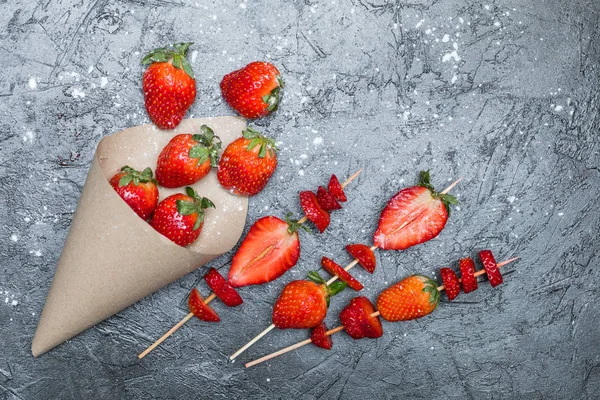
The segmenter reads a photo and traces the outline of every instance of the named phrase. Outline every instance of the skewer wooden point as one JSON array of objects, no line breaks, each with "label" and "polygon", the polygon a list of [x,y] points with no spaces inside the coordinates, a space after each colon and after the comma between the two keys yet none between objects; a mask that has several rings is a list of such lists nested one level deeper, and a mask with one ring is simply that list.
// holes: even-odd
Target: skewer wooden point
[{"label": "skewer wooden point", "polygon": [[441,192],[439,193],[442,194],[446,194],[450,192],[463,178],[464,177],[460,177],[459,179],[455,181],[451,184],[445,189]]},{"label": "skewer wooden point", "polygon": [[343,189],[355,179],[359,176],[363,169],[362,168],[360,169],[347,179],[341,185]]},{"label": "skewer wooden point", "polygon": [[275,324],[272,324],[264,330],[255,337],[249,342],[237,351],[232,355],[230,356],[230,360],[233,360],[247,349],[250,347],[259,340],[265,335],[273,329],[275,328]]}]

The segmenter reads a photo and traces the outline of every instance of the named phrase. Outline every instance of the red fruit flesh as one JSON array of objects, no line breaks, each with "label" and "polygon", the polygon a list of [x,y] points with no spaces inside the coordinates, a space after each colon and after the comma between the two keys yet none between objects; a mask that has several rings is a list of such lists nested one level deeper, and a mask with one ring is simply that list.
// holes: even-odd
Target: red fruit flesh
[{"label": "red fruit flesh", "polygon": [[344,308],[340,314],[340,319],[347,333],[354,339],[360,339],[365,337],[370,338],[378,338],[382,336],[383,332],[380,318],[371,316],[375,312],[375,308],[368,298],[361,296],[355,298]]},{"label": "red fruit flesh", "polygon": [[197,289],[193,288],[189,296],[188,301],[188,307],[191,313],[192,313],[198,318],[204,321],[209,322],[218,322],[221,320],[217,314],[209,305],[204,302],[204,300]]},{"label": "red fruit flesh", "polygon": [[342,186],[336,176],[337,175],[332,175],[329,182],[328,187],[328,192],[338,201],[342,202],[346,202],[347,200]]},{"label": "red fruit flesh", "polygon": [[341,209],[342,207],[336,200],[333,196],[326,191],[326,189],[319,185],[317,193],[317,201],[322,208],[326,211],[331,211]]},{"label": "red fruit flesh", "polygon": [[321,263],[324,269],[329,273],[338,277],[341,281],[346,283],[349,287],[356,291],[362,290],[365,287],[348,272],[338,264],[332,260],[326,257],[322,257],[322,261]]},{"label": "red fruit flesh", "polygon": [[390,199],[381,214],[378,227],[374,235],[374,244],[382,249],[399,250],[404,250],[410,247],[427,241],[437,236],[443,230],[448,218],[448,212],[442,200],[433,197],[429,189],[419,186],[415,186],[402,190]]},{"label": "red fruit flesh", "polygon": [[300,199],[301,205],[308,219],[316,226],[321,234],[328,226],[330,222],[330,217],[329,213],[322,208],[319,204],[316,196],[313,192],[309,191],[300,192]]},{"label": "red fruit flesh", "polygon": [[372,274],[374,272],[376,265],[376,258],[374,253],[369,246],[362,244],[351,244],[346,246],[346,250],[348,251],[351,256],[358,260],[359,264],[368,272]]},{"label": "red fruit flesh", "polygon": [[477,277],[474,276],[475,270],[475,266],[473,260],[469,257],[459,260],[459,266],[460,270],[463,289],[465,294],[472,292],[478,288]]},{"label": "red fruit flesh", "polygon": [[293,281],[286,285],[276,302],[273,309],[272,320],[274,325],[280,329],[305,329],[312,328],[320,324],[326,316],[327,306],[327,291],[324,285],[320,285],[311,281],[301,280]]},{"label": "red fruit flesh", "polygon": [[323,321],[321,324],[312,329],[310,338],[313,344],[319,347],[329,350],[332,348],[332,340],[330,335],[326,335],[327,327]]},{"label": "red fruit flesh", "polygon": [[490,250],[483,250],[479,252],[479,255],[485,270],[489,281],[492,287],[495,287],[503,283],[503,279],[494,257]]},{"label": "red fruit flesh", "polygon": [[461,288],[460,282],[456,274],[452,269],[448,268],[441,268],[440,273],[445,292],[449,300],[451,301],[459,295]]},{"label": "red fruit flesh", "polygon": [[110,180],[110,184],[117,193],[133,210],[140,218],[147,220],[155,209],[158,202],[158,189],[155,183],[151,181],[145,183],[141,182],[137,185],[131,182],[124,186],[120,186],[119,182],[126,173],[125,172],[121,172],[114,175]]},{"label": "red fruit flesh", "polygon": [[233,258],[229,272],[228,279],[230,284],[235,287],[266,283],[278,278],[297,263],[300,253],[300,244],[297,231],[291,234],[288,231],[289,224],[274,216],[268,216],[260,219],[253,225]]},{"label": "red fruit flesh", "polygon": [[219,273],[215,268],[211,268],[208,272],[204,277],[205,280],[210,288],[223,303],[230,307],[234,307],[239,305],[243,303],[241,296],[237,292]]}]

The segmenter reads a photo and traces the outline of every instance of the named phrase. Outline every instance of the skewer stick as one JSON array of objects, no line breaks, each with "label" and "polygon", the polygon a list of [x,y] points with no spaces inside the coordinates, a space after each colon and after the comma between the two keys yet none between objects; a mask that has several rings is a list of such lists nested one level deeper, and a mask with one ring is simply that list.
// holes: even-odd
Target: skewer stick
[{"label": "skewer stick", "polygon": [[[142,359],[176,331],[188,321],[193,317],[193,313],[189,313],[180,321],[168,331],[160,338],[156,341],[143,352],[138,355],[138,359]],[[359,176],[363,169],[361,168],[341,184],[342,188],[344,188],[350,184],[354,180]],[[205,303],[206,304],[210,303],[217,295],[214,293],[210,293],[210,295],[206,298]],[[269,331],[275,327],[273,325],[270,329],[266,330],[260,335],[255,338],[257,340]],[[309,219],[305,216],[298,221],[299,224],[303,224]],[[254,343],[249,343],[246,348],[251,346]],[[240,352],[240,353],[246,349],[244,347]],[[233,355],[231,359],[235,358]]]},{"label": "skewer stick", "polygon": [[[310,338],[305,340],[277,351],[245,364],[245,367],[248,368],[269,360],[301,347],[312,342]],[[339,326],[328,331],[324,333],[328,336],[344,330],[345,329],[343,326]],[[518,259],[520,257],[516,257],[508,260],[503,261],[497,264],[498,268],[506,265]],[[378,310],[370,314],[371,317],[377,317],[381,314]],[[473,275],[479,276],[485,273],[484,268]],[[437,291],[442,291],[444,286],[439,286]]]},{"label": "skewer stick", "polygon": [[[519,259],[519,257],[515,257],[508,260],[503,261],[497,264],[498,269],[499,268],[513,262],[518,259]],[[474,277],[477,277],[482,275],[485,274],[485,269],[482,269],[474,273]],[[444,285],[440,285],[442,286],[438,286],[437,290],[439,291],[443,291],[444,289]],[[462,282],[462,279],[459,279],[459,282]]]},{"label": "skewer stick", "polygon": [[463,178],[464,177],[460,177],[459,179],[455,181],[451,184],[445,189],[441,192],[439,193],[442,194],[446,194],[450,192]]}]

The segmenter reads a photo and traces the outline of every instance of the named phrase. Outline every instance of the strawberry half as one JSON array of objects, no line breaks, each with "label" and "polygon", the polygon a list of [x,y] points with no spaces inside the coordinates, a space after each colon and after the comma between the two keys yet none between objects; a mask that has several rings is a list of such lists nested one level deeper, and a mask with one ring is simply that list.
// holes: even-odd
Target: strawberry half
[{"label": "strawberry half", "polygon": [[374,272],[376,265],[376,258],[374,253],[369,246],[362,244],[351,244],[346,246],[346,249],[351,256],[358,260],[358,263],[368,272],[372,274]]},{"label": "strawberry half", "polygon": [[337,178],[335,174],[333,174],[330,179],[328,186],[328,191],[337,201],[341,202],[345,202],[348,200],[347,199],[342,186]]},{"label": "strawberry half", "polygon": [[156,170],[156,176],[158,183],[164,187],[170,188],[174,188],[193,184],[206,176],[212,167],[218,167],[218,153],[221,147],[221,141],[208,126],[202,125],[200,129],[201,134],[179,134],[173,137],[161,152],[158,158]]},{"label": "strawberry half", "polygon": [[485,270],[489,281],[492,287],[495,287],[503,283],[503,279],[494,257],[490,250],[483,250],[479,252],[479,255]]},{"label": "strawberry half", "polygon": [[478,286],[477,277],[474,276],[475,270],[475,266],[473,260],[469,257],[459,260],[459,265],[463,290],[465,294],[469,293],[473,291],[477,290]]},{"label": "strawberry half", "polygon": [[331,194],[328,193],[326,189],[319,185],[317,193],[317,201],[322,208],[326,211],[331,211],[341,209],[342,207]]},{"label": "strawberry half", "polygon": [[207,304],[206,304],[204,300],[197,289],[193,288],[188,298],[188,307],[191,313],[198,318],[204,321],[209,322],[219,322],[220,319],[216,312]]},{"label": "strawberry half", "polygon": [[461,289],[461,285],[459,280],[456,274],[452,269],[444,267],[440,269],[440,273],[445,292],[449,300],[451,301],[459,295]]},{"label": "strawberry half", "polygon": [[155,209],[157,205],[159,195],[156,181],[152,176],[152,170],[147,168],[140,172],[128,166],[124,166],[119,173],[115,174],[110,180],[110,184],[117,193],[133,210],[142,219],[147,220]]},{"label": "strawberry half", "polygon": [[328,226],[330,222],[330,214],[321,207],[319,203],[315,194],[311,191],[303,191],[299,193],[301,205],[305,214],[310,221],[316,226],[321,234]]},{"label": "strawberry half", "polygon": [[312,329],[310,338],[312,343],[318,347],[323,348],[329,350],[332,348],[332,341],[331,336],[326,334],[327,330],[327,327],[324,322],[320,322],[322,323]]},{"label": "strawberry half", "polygon": [[443,229],[447,221],[451,204],[456,204],[457,200],[453,196],[446,194],[438,194],[430,183],[429,172],[421,171],[419,185],[402,190],[390,199],[381,214],[378,227],[374,235],[374,244],[382,249],[397,250],[404,250],[410,247],[427,241],[437,236]]},{"label": "strawberry half", "polygon": [[230,106],[241,115],[246,118],[252,119],[266,116],[277,109],[280,101],[281,93],[284,83],[280,76],[279,72],[275,66],[267,62],[252,62],[244,67],[225,75],[220,84],[223,97]]},{"label": "strawberry half", "polygon": [[143,87],[145,106],[151,120],[161,129],[174,129],[181,121],[195,100],[196,92],[196,84],[193,71],[186,58],[187,53],[191,43],[180,43],[174,45],[172,49],[162,48],[155,49],[143,58],[142,63],[149,66],[143,76]]},{"label": "strawberry half", "polygon": [[348,272],[338,264],[332,260],[326,257],[322,257],[321,263],[323,267],[326,271],[332,275],[337,276],[341,281],[346,283],[349,287],[356,291],[362,290],[365,287]]},{"label": "strawberry half", "polygon": [[243,302],[242,298],[237,292],[219,273],[215,268],[210,268],[207,274],[205,274],[204,278],[210,288],[223,303],[230,307],[234,307],[242,304]]},{"label": "strawberry half", "polygon": [[419,275],[412,275],[384,290],[377,299],[377,309],[379,310],[381,317],[390,322],[410,320],[422,317],[432,312],[438,304],[441,295],[437,289],[437,284],[431,279],[425,276]]},{"label": "strawberry half", "polygon": [[383,331],[380,319],[371,315],[375,312],[375,308],[368,298],[360,296],[351,300],[349,304],[344,308],[340,314],[340,319],[345,330],[353,339],[370,338],[378,338],[382,336]]},{"label": "strawberry half", "polygon": [[273,216],[267,216],[256,221],[249,231],[232,260],[228,278],[230,284],[234,287],[238,287],[266,283],[278,278],[297,263],[300,253],[300,243],[297,231],[299,226],[296,221],[285,221]]}]

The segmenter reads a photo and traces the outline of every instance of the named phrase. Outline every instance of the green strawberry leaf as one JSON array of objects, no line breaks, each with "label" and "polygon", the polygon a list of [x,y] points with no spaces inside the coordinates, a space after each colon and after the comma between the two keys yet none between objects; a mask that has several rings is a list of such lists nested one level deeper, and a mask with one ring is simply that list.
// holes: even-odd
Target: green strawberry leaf
[{"label": "green strawberry leaf", "polygon": [[194,199],[198,199],[199,196],[193,188],[188,186],[185,190],[187,195],[192,198]]},{"label": "green strawberry leaf", "polygon": [[133,176],[130,174],[128,173],[124,175],[119,179],[119,187],[124,187],[131,183],[133,179]]},{"label": "green strawberry leaf", "polygon": [[258,155],[259,158],[264,158],[266,155],[266,146],[263,142],[260,146],[259,152]]},{"label": "green strawberry leaf", "polygon": [[193,214],[198,212],[197,208],[194,203],[188,201],[182,200],[176,200],[176,205],[178,213],[185,216]]},{"label": "green strawberry leaf", "polygon": [[308,278],[314,282],[318,284],[324,284],[326,283],[324,279],[321,277],[319,273],[313,270],[312,270],[308,272]]},{"label": "green strawberry leaf", "polygon": [[204,210],[204,209],[211,208],[216,208],[215,204],[209,199],[205,197],[202,197],[200,200],[200,208]]},{"label": "green strawberry leaf", "polygon": [[338,280],[329,285],[328,288],[328,293],[329,297],[334,296],[342,291],[346,288],[347,284],[344,282]]},{"label": "green strawberry leaf", "polygon": [[191,147],[188,154],[190,158],[193,158],[198,159],[197,166],[198,166],[209,160],[209,149],[206,147],[202,145],[198,145]]}]

